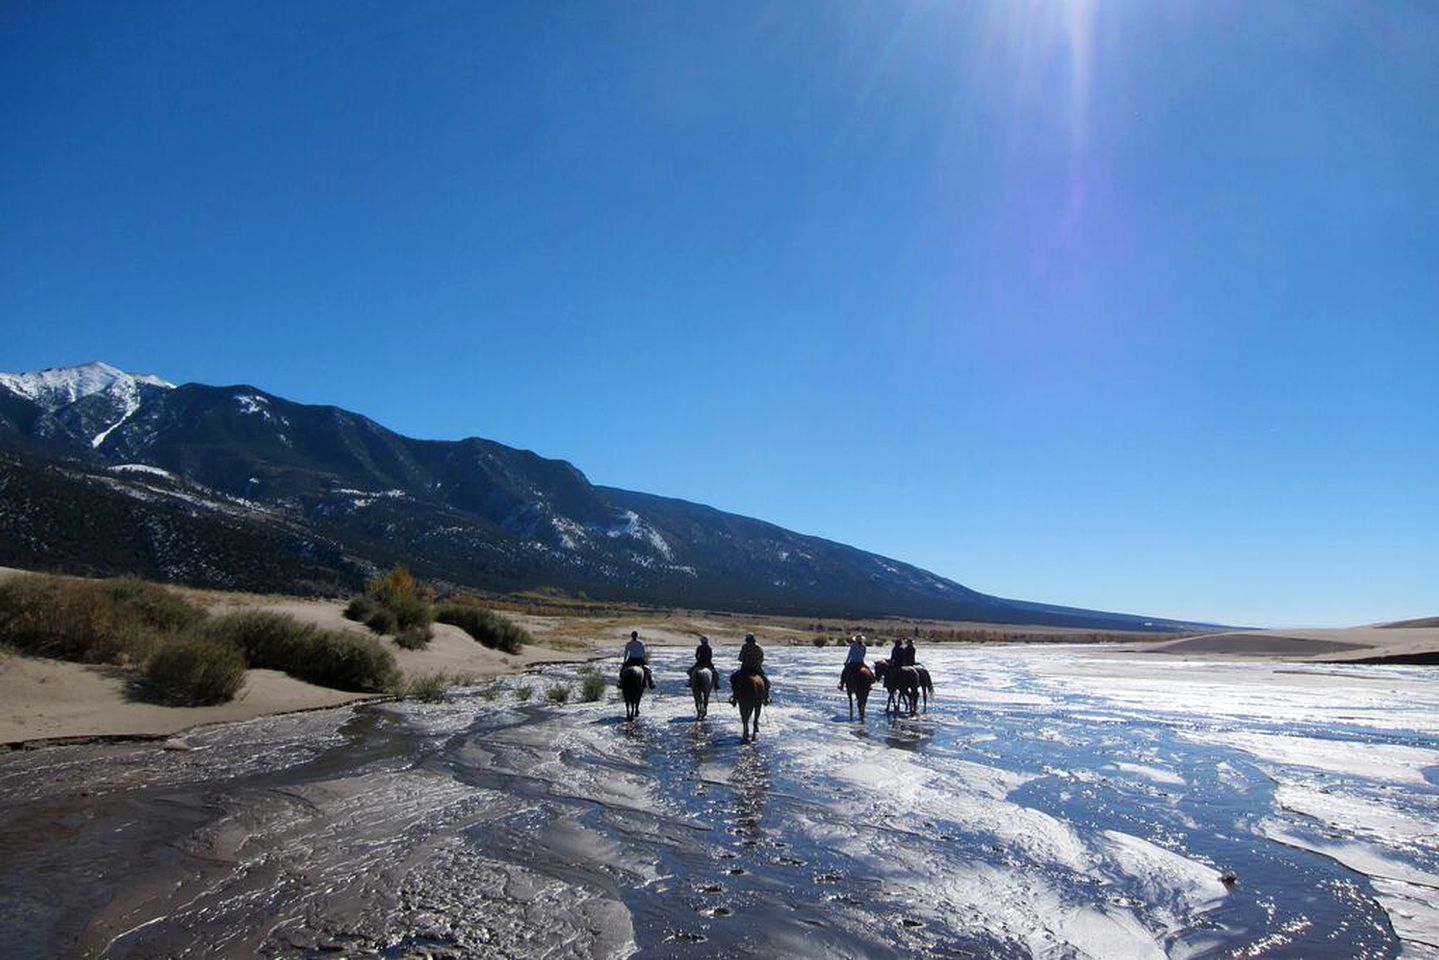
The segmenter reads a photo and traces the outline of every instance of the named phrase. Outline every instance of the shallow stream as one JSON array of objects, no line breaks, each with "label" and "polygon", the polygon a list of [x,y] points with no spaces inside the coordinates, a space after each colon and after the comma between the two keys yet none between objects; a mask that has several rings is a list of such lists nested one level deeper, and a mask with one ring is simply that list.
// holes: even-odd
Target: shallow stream
[{"label": "shallow stream", "polygon": [[660,688],[630,725],[619,703],[548,705],[547,686],[576,679],[573,666],[475,688],[444,705],[390,704],[273,718],[191,733],[182,752],[147,744],[55,748],[0,756],[0,955],[8,958],[264,956],[765,957],[1329,957],[1439,956],[1439,675],[1432,668],[1188,662],[1094,648],[1038,647],[925,649],[938,696],[919,717],[886,717],[879,692],[865,721],[851,720],[836,684],[842,650],[771,649],[775,695],[756,744],[740,744],[737,712],[717,697],[708,720],[697,723],[681,670],[689,651],[655,652]]}]

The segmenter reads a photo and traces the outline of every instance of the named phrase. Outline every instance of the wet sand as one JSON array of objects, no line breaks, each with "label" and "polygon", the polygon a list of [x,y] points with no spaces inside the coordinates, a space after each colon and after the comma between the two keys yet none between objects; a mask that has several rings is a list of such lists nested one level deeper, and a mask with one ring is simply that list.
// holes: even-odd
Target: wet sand
[{"label": "wet sand", "polygon": [[895,956],[1365,956],[1436,956],[1439,843],[1429,825],[1439,792],[1439,682],[1427,668],[1207,663],[1052,647],[925,650],[940,696],[921,717],[887,718],[876,701],[866,722],[850,721],[835,686],[837,651],[772,648],[777,700],[755,745],[740,745],[734,709],[716,701],[709,720],[696,723],[680,671],[686,652],[656,651],[662,695],[646,699],[639,722],[625,724],[617,701],[554,707],[518,702],[513,689],[574,679],[574,667],[551,666],[541,678],[504,678],[446,705],[376,704],[220,726],[187,735],[187,752],[142,745],[65,747],[0,757],[0,955],[15,958],[205,956]]}]

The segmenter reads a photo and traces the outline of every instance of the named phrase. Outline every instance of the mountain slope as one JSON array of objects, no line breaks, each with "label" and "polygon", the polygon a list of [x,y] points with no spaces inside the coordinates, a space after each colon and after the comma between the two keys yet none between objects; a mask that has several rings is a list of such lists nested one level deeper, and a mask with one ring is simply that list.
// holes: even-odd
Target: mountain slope
[{"label": "mountain slope", "polygon": [[[594,485],[573,465],[477,438],[453,442],[412,439],[338,407],[299,404],[249,386],[172,385],[158,378],[131,376],[101,363],[0,377],[0,446],[10,451],[10,471],[51,492],[30,497],[29,515],[56,519],[100,510],[109,530],[161,524],[167,511],[197,551],[206,537],[195,524],[215,523],[217,543],[245,536],[306,582],[351,585],[375,567],[402,559],[423,576],[491,589],[512,590],[546,585],[605,597],[684,606],[810,614],[897,615],[1122,629],[1183,626],[1176,622],[996,599],[903,562],[686,501]],[[119,534],[108,547],[67,540],[72,563],[127,568]],[[220,585],[221,567],[203,573],[192,563],[161,568],[171,578]],[[144,520],[119,522],[115,496],[146,503]],[[43,540],[43,528],[10,511],[10,534]],[[106,495],[87,503],[85,489],[104,489]],[[237,586],[249,585],[248,575],[235,574]]]}]

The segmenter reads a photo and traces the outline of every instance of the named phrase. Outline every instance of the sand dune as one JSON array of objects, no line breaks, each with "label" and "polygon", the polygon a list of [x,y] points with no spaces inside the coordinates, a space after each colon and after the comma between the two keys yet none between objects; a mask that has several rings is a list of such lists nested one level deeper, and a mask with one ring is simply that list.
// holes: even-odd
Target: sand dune
[{"label": "sand dune", "polygon": [[1292,629],[1215,633],[1136,648],[1148,652],[1194,657],[1250,657],[1293,660],[1339,662],[1439,663],[1439,626],[1403,626],[1428,621],[1406,621],[1401,623],[1338,629]]}]

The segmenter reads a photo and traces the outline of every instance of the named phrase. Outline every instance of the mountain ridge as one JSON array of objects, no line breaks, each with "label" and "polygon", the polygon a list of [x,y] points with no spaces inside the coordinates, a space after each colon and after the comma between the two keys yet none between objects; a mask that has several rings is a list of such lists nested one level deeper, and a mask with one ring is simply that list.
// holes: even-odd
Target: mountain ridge
[{"label": "mountain ridge", "polygon": [[[1126,629],[1186,629],[1192,623],[991,597],[908,563],[691,501],[595,484],[574,464],[478,437],[450,441],[418,439],[398,434],[366,416],[330,404],[300,404],[251,385],[172,384],[158,377],[129,375],[104,363],[25,374],[0,374],[0,448],[9,451],[12,471],[30,471],[32,485],[72,499],[69,511],[101,510],[112,528],[165,525],[158,512],[182,512],[191,554],[203,553],[203,536],[191,528],[204,516],[222,524],[230,541],[244,534],[305,568],[305,582],[351,584],[393,559],[407,560],[422,576],[502,592],[548,585],[603,598],[677,606],[783,613],[885,615]],[[143,522],[107,496],[89,506],[80,489],[86,485],[147,504]],[[0,510],[0,529],[21,533],[25,518]],[[48,468],[65,481],[34,479]],[[316,567],[306,553],[328,558]]]}]

